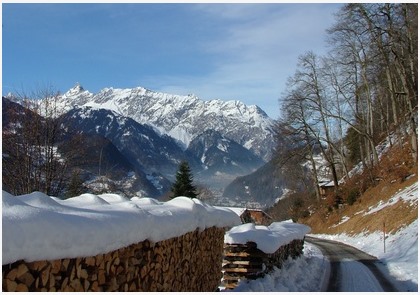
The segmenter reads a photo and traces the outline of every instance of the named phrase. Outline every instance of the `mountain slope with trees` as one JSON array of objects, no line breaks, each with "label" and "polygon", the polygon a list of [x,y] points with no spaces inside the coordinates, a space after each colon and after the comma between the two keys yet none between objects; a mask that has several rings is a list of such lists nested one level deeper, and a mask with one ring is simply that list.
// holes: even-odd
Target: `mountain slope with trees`
[{"label": "mountain slope with trees", "polygon": [[[345,5],[337,14],[337,21],[328,31],[328,39],[331,50],[326,56],[320,56],[310,51],[299,56],[296,72],[288,81],[287,89],[280,99],[280,106],[283,113],[276,128],[278,135],[286,140],[291,149],[277,148],[274,158],[280,167],[285,167],[289,164],[309,167],[306,171],[310,177],[310,183],[303,191],[294,191],[289,198],[279,201],[270,211],[271,215],[281,219],[290,217],[310,225],[314,232],[336,233],[342,231],[379,230],[388,223],[388,230],[394,230],[417,219],[417,203],[411,207],[402,201],[380,213],[363,218],[361,213],[379,202],[393,202],[389,198],[397,191],[417,182],[418,146],[418,46],[418,4],[398,3],[358,3]],[[329,187],[326,195],[321,189],[321,173],[328,171]],[[321,172],[318,159],[321,155],[328,169]]]},{"label": "mountain slope with trees", "polygon": [[[304,161],[310,161],[315,189],[318,183],[316,166],[314,160],[314,146],[319,147],[322,155],[329,163],[332,181],[337,190],[339,180],[343,175],[348,177],[349,165],[356,164],[349,162],[348,153],[357,161],[362,161],[365,169],[372,169],[378,162],[378,155],[375,146],[388,135],[397,130],[410,134],[410,153],[413,159],[417,159],[417,111],[418,95],[417,82],[418,78],[417,63],[417,4],[406,4],[396,3],[378,4],[346,4],[337,15],[337,22],[328,32],[328,38],[332,49],[327,56],[319,56],[312,52],[305,53],[300,56],[295,74],[290,77],[287,88],[280,101],[281,109],[283,113],[280,125],[285,126],[284,130],[293,130],[294,137],[299,139],[302,147],[297,155]],[[408,129],[398,127],[408,123]],[[317,198],[321,193],[316,189]]]},{"label": "mountain slope with trees", "polygon": [[[379,155],[379,161],[373,170],[364,170],[361,162],[350,171],[351,179],[342,179],[337,193],[333,190],[323,195],[318,202],[313,191],[294,192],[287,198],[281,200],[269,209],[269,214],[275,218],[281,220],[290,218],[311,226],[313,233],[337,234],[343,232],[350,234],[361,233],[365,231],[371,232],[384,230],[384,222],[387,232],[394,232],[404,226],[409,224],[418,218],[418,208],[417,202],[408,202],[404,200],[395,200],[391,199],[396,193],[417,183],[418,177],[417,162],[413,160],[409,152],[411,146],[405,137],[402,147],[396,145],[390,146],[389,142],[385,141],[376,147]],[[388,205],[385,209],[372,214],[365,214],[379,204]],[[337,196],[342,202],[337,202]]]},{"label": "mountain slope with trees", "polygon": [[[281,116],[273,128],[277,139],[277,146],[272,159],[279,171],[284,170],[297,172],[296,181],[304,180],[306,184],[300,187],[308,195],[314,194],[317,201],[321,200],[320,183],[329,180],[334,187],[337,204],[343,201],[339,194],[339,181],[343,178],[350,178],[349,172],[353,166],[360,162],[366,171],[373,171],[379,162],[379,155],[375,148],[380,142],[394,133],[392,144],[402,147],[403,140],[407,141],[409,148],[405,151],[417,162],[418,154],[418,3],[358,3],[345,5],[336,15],[336,23],[326,32],[330,51],[322,57],[311,50],[300,55],[295,73],[289,77],[286,87],[279,100]],[[257,187],[268,184],[258,180],[258,175],[253,175],[257,177],[243,186],[239,178],[227,187],[225,194],[233,194],[242,199],[251,197],[255,200],[266,199],[266,193],[260,193]],[[298,207],[302,205],[302,197],[295,201]],[[322,158],[325,164],[319,166],[319,158]],[[366,177],[373,179],[372,173],[367,173]],[[276,181],[274,177],[270,183],[271,187]],[[277,193],[271,189],[270,195]]]},{"label": "mountain slope with trees", "polygon": [[[145,194],[149,196],[158,197],[163,194],[161,188],[170,188],[170,182],[164,178],[152,173],[148,175],[132,163],[105,135],[81,128],[75,132],[65,115],[56,110],[56,116],[43,118],[41,110],[29,101],[19,104],[3,98],[2,102],[3,120],[3,136],[2,183],[5,190],[17,194],[29,193],[35,191],[43,191],[55,196],[70,197],[76,193],[88,192],[99,193],[112,191],[130,196],[138,194]],[[52,103],[55,97],[51,96],[50,106],[45,108],[55,108]],[[160,186],[155,185],[159,178]],[[89,125],[88,120],[84,123]],[[155,183],[151,182],[152,177]],[[75,188],[76,183],[79,187]]]}]

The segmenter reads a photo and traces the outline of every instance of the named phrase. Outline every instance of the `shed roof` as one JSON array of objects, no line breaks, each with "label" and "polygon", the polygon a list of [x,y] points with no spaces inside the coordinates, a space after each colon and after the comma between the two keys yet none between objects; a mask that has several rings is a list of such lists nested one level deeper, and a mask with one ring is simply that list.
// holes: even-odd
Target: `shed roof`
[{"label": "shed roof", "polygon": [[234,207],[224,207],[228,209],[229,209],[235,213],[239,216],[241,216],[247,209],[248,208]]},{"label": "shed roof", "polygon": [[334,182],[332,181],[327,180],[325,181],[321,181],[317,184],[321,187],[332,187],[334,186]]}]

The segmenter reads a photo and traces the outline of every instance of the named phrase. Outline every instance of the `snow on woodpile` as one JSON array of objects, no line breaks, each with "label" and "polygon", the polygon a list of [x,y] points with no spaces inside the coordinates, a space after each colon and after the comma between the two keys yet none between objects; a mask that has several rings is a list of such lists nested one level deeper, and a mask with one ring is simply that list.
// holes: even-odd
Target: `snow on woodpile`
[{"label": "snow on woodpile", "polygon": [[267,254],[271,254],[273,253],[282,246],[287,244],[296,239],[302,240],[306,234],[310,232],[310,227],[302,224],[293,223],[292,221],[284,221],[280,222],[275,222],[268,226],[258,225],[251,223],[249,223],[233,227],[232,229],[225,234],[225,244],[245,244],[248,242],[254,242],[257,244],[257,248]]},{"label": "snow on woodpile", "polygon": [[105,194],[101,195],[85,194],[70,199],[62,200],[37,192],[26,195],[15,196],[3,191],[2,198],[2,254],[3,264],[11,263],[21,259],[28,261],[33,261],[92,256],[116,250],[147,239],[152,242],[156,242],[180,236],[197,229],[203,230],[210,227],[231,227],[241,223],[240,219],[235,213],[228,209],[218,208],[208,205],[196,199],[190,199],[186,197],[178,197],[167,202],[160,202],[156,200],[133,198],[129,200],[115,194]]}]

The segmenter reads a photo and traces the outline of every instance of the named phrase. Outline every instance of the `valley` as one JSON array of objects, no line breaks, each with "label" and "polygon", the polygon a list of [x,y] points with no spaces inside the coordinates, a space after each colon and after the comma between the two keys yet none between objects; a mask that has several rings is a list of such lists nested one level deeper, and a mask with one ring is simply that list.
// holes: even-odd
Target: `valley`
[{"label": "valley", "polygon": [[[194,96],[182,96],[156,92],[140,87],[129,89],[120,89],[106,88],[95,94],[89,92],[79,84],[63,94],[37,101],[28,102],[12,96],[3,97],[3,116],[5,129],[20,125],[29,115],[23,117],[11,116],[12,113],[30,113],[41,108],[43,103],[54,106],[56,124],[61,131],[56,134],[54,145],[58,147],[57,153],[64,157],[70,170],[69,175],[76,173],[84,183],[85,190],[91,192],[118,192],[130,197],[136,196],[166,199],[180,161],[187,161],[191,167],[195,182],[209,203],[261,207],[257,199],[241,200],[236,195],[224,196],[223,192],[226,186],[238,177],[252,173],[265,164],[270,157],[275,144],[272,128],[274,121],[270,118],[257,106],[248,106],[238,101],[225,102],[218,100],[204,101]],[[77,144],[77,156],[72,150]]]}]

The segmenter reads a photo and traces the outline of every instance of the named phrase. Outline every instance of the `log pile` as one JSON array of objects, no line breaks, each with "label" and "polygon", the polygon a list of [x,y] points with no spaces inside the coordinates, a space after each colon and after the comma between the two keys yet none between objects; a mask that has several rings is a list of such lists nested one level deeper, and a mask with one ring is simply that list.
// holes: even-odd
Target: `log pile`
[{"label": "log pile", "polygon": [[246,244],[224,244],[224,255],[222,269],[223,267],[223,286],[227,289],[232,289],[237,286],[237,284],[241,278],[254,279],[263,273],[263,266],[267,259],[266,254],[257,248],[257,244],[253,242],[249,242]]},{"label": "log pile", "polygon": [[301,255],[303,252],[303,248],[304,240],[294,240],[286,245],[282,246],[275,252],[271,254],[267,254],[257,248],[257,244],[253,242],[249,242],[246,244],[224,244],[223,266],[223,276],[222,285],[227,289],[234,289],[238,284],[241,279],[255,279],[263,276],[275,267],[281,268],[282,264],[290,256],[294,259]]},{"label": "log pile", "polygon": [[153,244],[147,240],[112,252],[91,257],[62,259],[50,261],[41,261],[31,262],[19,261],[3,266],[3,291],[105,291],[179,291],[190,291],[194,292],[207,291],[215,291],[220,284],[222,264],[224,229],[214,227],[201,231],[197,230],[178,237],[159,242]]}]

